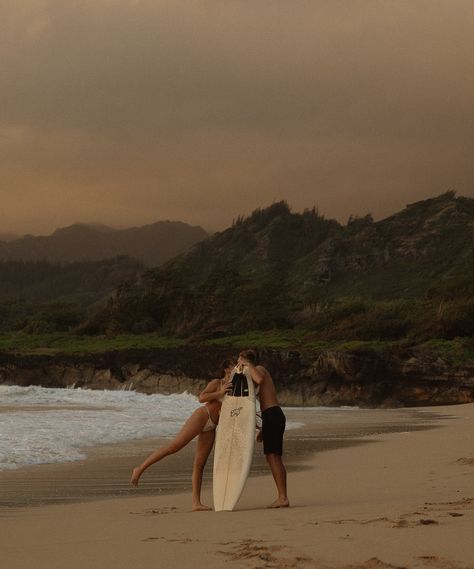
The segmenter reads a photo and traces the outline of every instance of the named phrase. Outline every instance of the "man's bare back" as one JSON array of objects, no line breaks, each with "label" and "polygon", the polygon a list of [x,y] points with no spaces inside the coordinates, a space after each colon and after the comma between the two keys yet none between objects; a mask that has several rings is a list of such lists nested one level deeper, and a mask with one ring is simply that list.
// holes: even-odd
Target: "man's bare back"
[{"label": "man's bare back", "polygon": [[254,367],[250,362],[249,369],[250,373],[253,379],[252,371],[252,367],[263,376],[262,380],[259,384],[259,388],[260,386],[258,397],[259,397],[261,410],[262,412],[271,407],[279,405],[277,398],[275,384],[274,386],[273,380],[270,373],[265,367],[260,365]]}]

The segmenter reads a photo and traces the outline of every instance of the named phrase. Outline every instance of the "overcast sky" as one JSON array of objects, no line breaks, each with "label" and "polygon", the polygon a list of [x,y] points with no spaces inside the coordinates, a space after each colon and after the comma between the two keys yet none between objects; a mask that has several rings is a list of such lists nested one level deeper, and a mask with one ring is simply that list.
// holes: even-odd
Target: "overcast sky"
[{"label": "overcast sky", "polygon": [[379,220],[413,202],[455,188],[459,195],[474,196],[474,75],[473,71],[474,5],[473,0],[238,0],[23,0],[19,2],[0,0],[0,232],[45,234],[76,221],[97,221],[124,227],[166,219],[181,220],[213,230],[224,228],[237,216],[286,198],[296,211],[317,205],[321,213],[345,223],[349,215],[371,213]]}]

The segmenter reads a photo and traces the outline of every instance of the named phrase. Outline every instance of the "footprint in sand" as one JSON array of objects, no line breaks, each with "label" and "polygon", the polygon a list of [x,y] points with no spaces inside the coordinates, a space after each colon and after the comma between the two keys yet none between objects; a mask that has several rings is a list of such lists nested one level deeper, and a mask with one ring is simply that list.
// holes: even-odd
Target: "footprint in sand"
[{"label": "footprint in sand", "polygon": [[147,516],[152,515],[159,515],[173,513],[178,513],[177,508],[175,507],[163,507],[161,508],[156,508],[143,511],[133,512],[129,512],[130,514]]},{"label": "footprint in sand", "polygon": [[160,536],[154,537],[152,537],[154,536],[142,539],[143,542],[149,542],[161,540],[171,543],[175,543],[186,544],[194,542],[199,540],[194,540],[190,538],[183,538],[171,539]]},{"label": "footprint in sand", "polygon": [[424,567],[429,567],[435,569],[473,569],[473,566],[461,566],[457,563],[439,557],[435,555],[425,555],[417,557],[417,559],[422,561]]},{"label": "footprint in sand", "polygon": [[445,502],[425,502],[422,511],[417,511],[400,516],[399,520],[393,523],[392,527],[401,528],[420,526],[439,525],[451,518],[463,517],[465,515],[461,510],[469,510],[474,508],[474,498],[465,498],[461,500]]},{"label": "footprint in sand", "polygon": [[[348,524],[352,524],[365,525],[380,522],[386,522],[395,523],[387,517],[378,517],[373,519],[363,520],[349,519],[331,520],[322,523],[329,523],[337,525]],[[315,526],[318,522],[314,522]]]},{"label": "footprint in sand", "polygon": [[[337,525],[350,524],[360,525],[379,524],[385,525],[387,527],[398,528],[398,529],[414,527],[418,525],[422,525],[426,526],[431,525],[439,525],[438,521],[431,518],[425,518],[427,517],[420,518],[417,516],[424,515],[420,512],[416,511],[411,513],[401,515],[399,519],[393,519],[383,516],[375,518],[363,520],[349,519],[332,520],[323,523],[329,523]],[[345,539],[347,538],[342,537],[341,539]]]},{"label": "footprint in sand", "polygon": [[358,564],[345,566],[338,569],[410,569],[407,567],[402,567],[381,561],[379,558],[375,557],[369,559],[364,562]]},{"label": "footprint in sand", "polygon": [[439,522],[437,520],[425,518],[415,519],[409,519],[414,515],[406,515],[396,522],[392,527],[397,528],[411,528],[417,526],[422,526],[439,525]]},{"label": "footprint in sand", "polygon": [[474,458],[460,457],[462,458],[460,458],[456,460],[456,464],[466,465],[470,466],[474,466]]},{"label": "footprint in sand", "polygon": [[460,500],[444,502],[425,502],[424,509],[432,511],[443,511],[457,509],[465,510],[469,510],[474,508],[474,498],[467,497]]},{"label": "footprint in sand", "polygon": [[291,551],[290,547],[266,544],[261,540],[255,540],[249,539],[238,542],[234,544],[231,551],[218,551],[218,553],[228,556],[230,561],[248,561],[259,563],[258,569],[298,569],[302,568],[308,563],[314,564],[314,560],[305,556],[296,554],[289,557],[282,557],[279,555],[283,552],[287,553]]}]

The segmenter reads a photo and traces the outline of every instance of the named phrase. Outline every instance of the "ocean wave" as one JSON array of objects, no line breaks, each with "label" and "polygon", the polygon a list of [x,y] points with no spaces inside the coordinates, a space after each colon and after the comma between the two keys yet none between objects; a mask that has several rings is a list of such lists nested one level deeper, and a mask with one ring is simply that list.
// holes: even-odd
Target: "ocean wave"
[{"label": "ocean wave", "polygon": [[197,398],[187,393],[168,395],[155,394],[149,395],[128,391],[107,391],[76,389],[60,389],[36,387],[0,386],[0,406],[5,409],[0,414],[0,470],[35,464],[73,461],[83,459],[85,455],[82,449],[100,444],[108,444],[150,437],[165,438],[174,436],[180,429],[184,421],[199,405]]}]

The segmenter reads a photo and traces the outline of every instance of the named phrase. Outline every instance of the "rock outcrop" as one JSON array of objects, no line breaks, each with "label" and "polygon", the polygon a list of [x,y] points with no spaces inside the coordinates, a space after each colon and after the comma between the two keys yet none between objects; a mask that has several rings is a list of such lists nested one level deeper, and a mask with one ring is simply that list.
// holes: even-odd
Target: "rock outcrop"
[{"label": "rock outcrop", "polygon": [[[415,350],[389,350],[382,352],[366,349],[309,353],[303,351],[266,349],[259,352],[260,361],[272,372],[282,405],[313,406],[333,406],[350,405],[373,407],[393,407],[465,403],[474,401],[474,363],[457,364],[435,355],[417,354]],[[93,389],[133,389],[140,392],[165,394],[187,392],[197,394],[211,378],[216,377],[220,362],[231,353],[230,348],[194,346],[180,348],[113,351],[95,355],[17,355],[6,352],[0,352],[0,384],[39,385],[46,387],[79,387]]]}]

